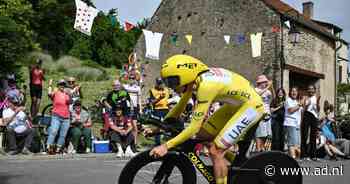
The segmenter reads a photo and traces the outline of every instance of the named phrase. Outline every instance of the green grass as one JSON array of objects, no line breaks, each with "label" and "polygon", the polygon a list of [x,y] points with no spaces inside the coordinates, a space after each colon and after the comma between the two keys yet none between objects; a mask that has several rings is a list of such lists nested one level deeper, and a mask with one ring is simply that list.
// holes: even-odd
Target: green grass
[{"label": "green grass", "polygon": [[[116,77],[117,72],[116,68],[106,68],[100,67],[105,70],[108,80],[88,81],[77,81],[77,83],[81,85],[82,89],[83,97],[82,102],[85,107],[89,107],[95,104],[96,99],[97,100],[111,90],[113,81]],[[64,72],[58,72],[57,70],[54,72],[50,72],[45,75],[46,80],[44,82],[42,99],[40,108],[39,113],[41,113],[44,107],[52,103],[48,95],[48,83],[49,79],[53,79],[54,83],[63,78],[68,77]],[[29,113],[31,103],[29,87],[29,75],[27,67],[22,67],[21,71],[23,75],[23,79],[25,79],[25,83],[28,87],[26,91],[27,98],[26,107]],[[100,129],[104,126],[100,120],[99,122],[94,122],[93,130],[93,134],[98,137],[100,137]]]}]

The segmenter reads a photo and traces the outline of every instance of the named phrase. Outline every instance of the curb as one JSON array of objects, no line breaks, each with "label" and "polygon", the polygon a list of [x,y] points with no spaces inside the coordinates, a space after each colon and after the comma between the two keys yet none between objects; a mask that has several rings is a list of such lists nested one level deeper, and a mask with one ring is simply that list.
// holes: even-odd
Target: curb
[{"label": "curb", "polygon": [[121,158],[116,157],[114,153],[108,153],[106,154],[70,154],[46,155],[39,154],[29,155],[22,155],[8,156],[4,156],[0,155],[0,161],[3,160],[34,160],[32,161],[41,160],[85,160],[89,159],[102,160],[127,160],[131,159],[127,157]]}]

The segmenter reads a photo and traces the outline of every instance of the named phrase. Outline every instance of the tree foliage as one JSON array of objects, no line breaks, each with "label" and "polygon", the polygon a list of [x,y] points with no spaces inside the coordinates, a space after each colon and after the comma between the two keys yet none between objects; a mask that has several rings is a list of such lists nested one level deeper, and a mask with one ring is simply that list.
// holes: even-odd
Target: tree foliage
[{"label": "tree foliage", "polygon": [[30,21],[33,17],[34,13],[31,7],[31,4],[24,0],[0,0],[0,55],[1,59],[0,64],[0,70],[2,75],[6,74],[10,72],[17,72],[19,64],[24,62],[23,57],[27,52],[34,49],[38,47],[33,39],[34,33],[30,26]]},{"label": "tree foliage", "polygon": [[[117,16],[117,9],[111,9],[108,13],[100,12],[94,22],[91,36],[87,36],[77,31],[73,28],[75,19],[76,6],[74,0],[0,0],[0,39],[1,71],[11,72],[15,71],[16,66],[26,64],[27,61],[23,61],[24,56],[29,52],[35,50],[42,50],[46,53],[51,54],[54,58],[58,58],[63,55],[72,55],[82,60],[89,60],[107,67],[114,65],[120,68],[123,63],[127,62],[128,57],[142,32],[140,28],[143,28],[147,22],[138,23],[138,27],[126,33],[118,19],[112,19]],[[89,5],[94,6],[91,0],[84,0]]]}]

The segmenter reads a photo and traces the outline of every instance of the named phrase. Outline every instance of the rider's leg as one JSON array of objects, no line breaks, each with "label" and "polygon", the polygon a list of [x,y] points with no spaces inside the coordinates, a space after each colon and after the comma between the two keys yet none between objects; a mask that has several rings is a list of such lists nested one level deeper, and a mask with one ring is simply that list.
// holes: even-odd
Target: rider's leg
[{"label": "rider's leg", "polygon": [[263,138],[259,137],[257,137],[256,140],[256,151],[259,152],[264,151],[264,146],[265,142]]},{"label": "rider's leg", "polygon": [[[262,105],[257,106],[257,104],[249,104],[247,103],[238,108],[238,111],[227,121],[222,129],[217,136],[214,141],[216,147],[211,147],[211,154],[213,157],[214,167],[214,171],[215,175],[219,181],[224,181],[227,176],[227,166],[222,164],[224,160],[225,149],[226,150],[235,144],[243,137],[244,137],[248,130],[260,119],[264,112]],[[216,125],[217,122],[213,123]],[[216,120],[220,120],[219,118]]]},{"label": "rider's leg", "polygon": [[225,153],[225,149],[224,149],[217,147],[214,143],[210,143],[212,144],[209,144],[209,151],[210,157],[213,163],[214,173],[216,181],[216,184],[227,184],[227,179],[228,171],[225,159],[224,157]]},{"label": "rider's leg", "polygon": [[[203,127],[197,135],[197,137],[204,137],[203,141],[204,140],[214,140],[214,139],[225,125],[232,117],[236,112],[239,108],[239,106],[234,106],[226,104],[219,109],[211,116],[209,118],[203,125]],[[235,154],[230,151],[226,151],[225,157],[230,161],[233,161]],[[215,124],[211,123],[215,121]]]}]

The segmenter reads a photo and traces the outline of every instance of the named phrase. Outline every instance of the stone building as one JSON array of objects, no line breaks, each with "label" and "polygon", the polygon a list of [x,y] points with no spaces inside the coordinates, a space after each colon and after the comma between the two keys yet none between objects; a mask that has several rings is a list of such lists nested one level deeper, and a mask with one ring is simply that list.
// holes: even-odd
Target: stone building
[{"label": "stone building", "polygon": [[[346,45],[344,52],[347,52],[347,43],[339,38],[341,29],[334,25],[313,20],[313,2],[303,3],[304,11],[301,13],[279,0],[163,0],[151,20],[148,30],[164,33],[160,50],[160,60],[150,60],[149,74],[146,80],[146,87],[153,85],[154,78],[159,75],[160,68],[165,59],[172,55],[185,53],[198,58],[210,66],[227,68],[241,74],[253,82],[257,75],[264,73],[273,80],[275,88],[282,87],[287,90],[294,85],[304,89],[310,84],[315,84],[322,97],[322,101],[327,100],[335,104],[336,94],[336,74],[342,64],[336,62],[339,51],[336,44],[342,44]],[[263,32],[262,45],[262,56],[253,58],[249,34]],[[140,60],[144,61],[148,60],[145,56],[145,38],[141,36],[135,48]],[[244,34],[247,41],[243,44],[235,44],[235,35]],[[301,34],[294,34],[301,39],[296,43],[292,43],[291,36],[291,29],[298,30]],[[178,41],[176,45],[171,43],[170,38],[172,33],[178,34]],[[186,34],[194,35],[191,46],[185,39]],[[224,40],[224,35],[231,35],[231,44],[227,45]],[[341,79],[347,79],[347,68],[345,64],[341,70],[344,74]],[[278,31],[273,32],[272,27],[279,27]],[[291,26],[287,26],[288,20]]]}]

